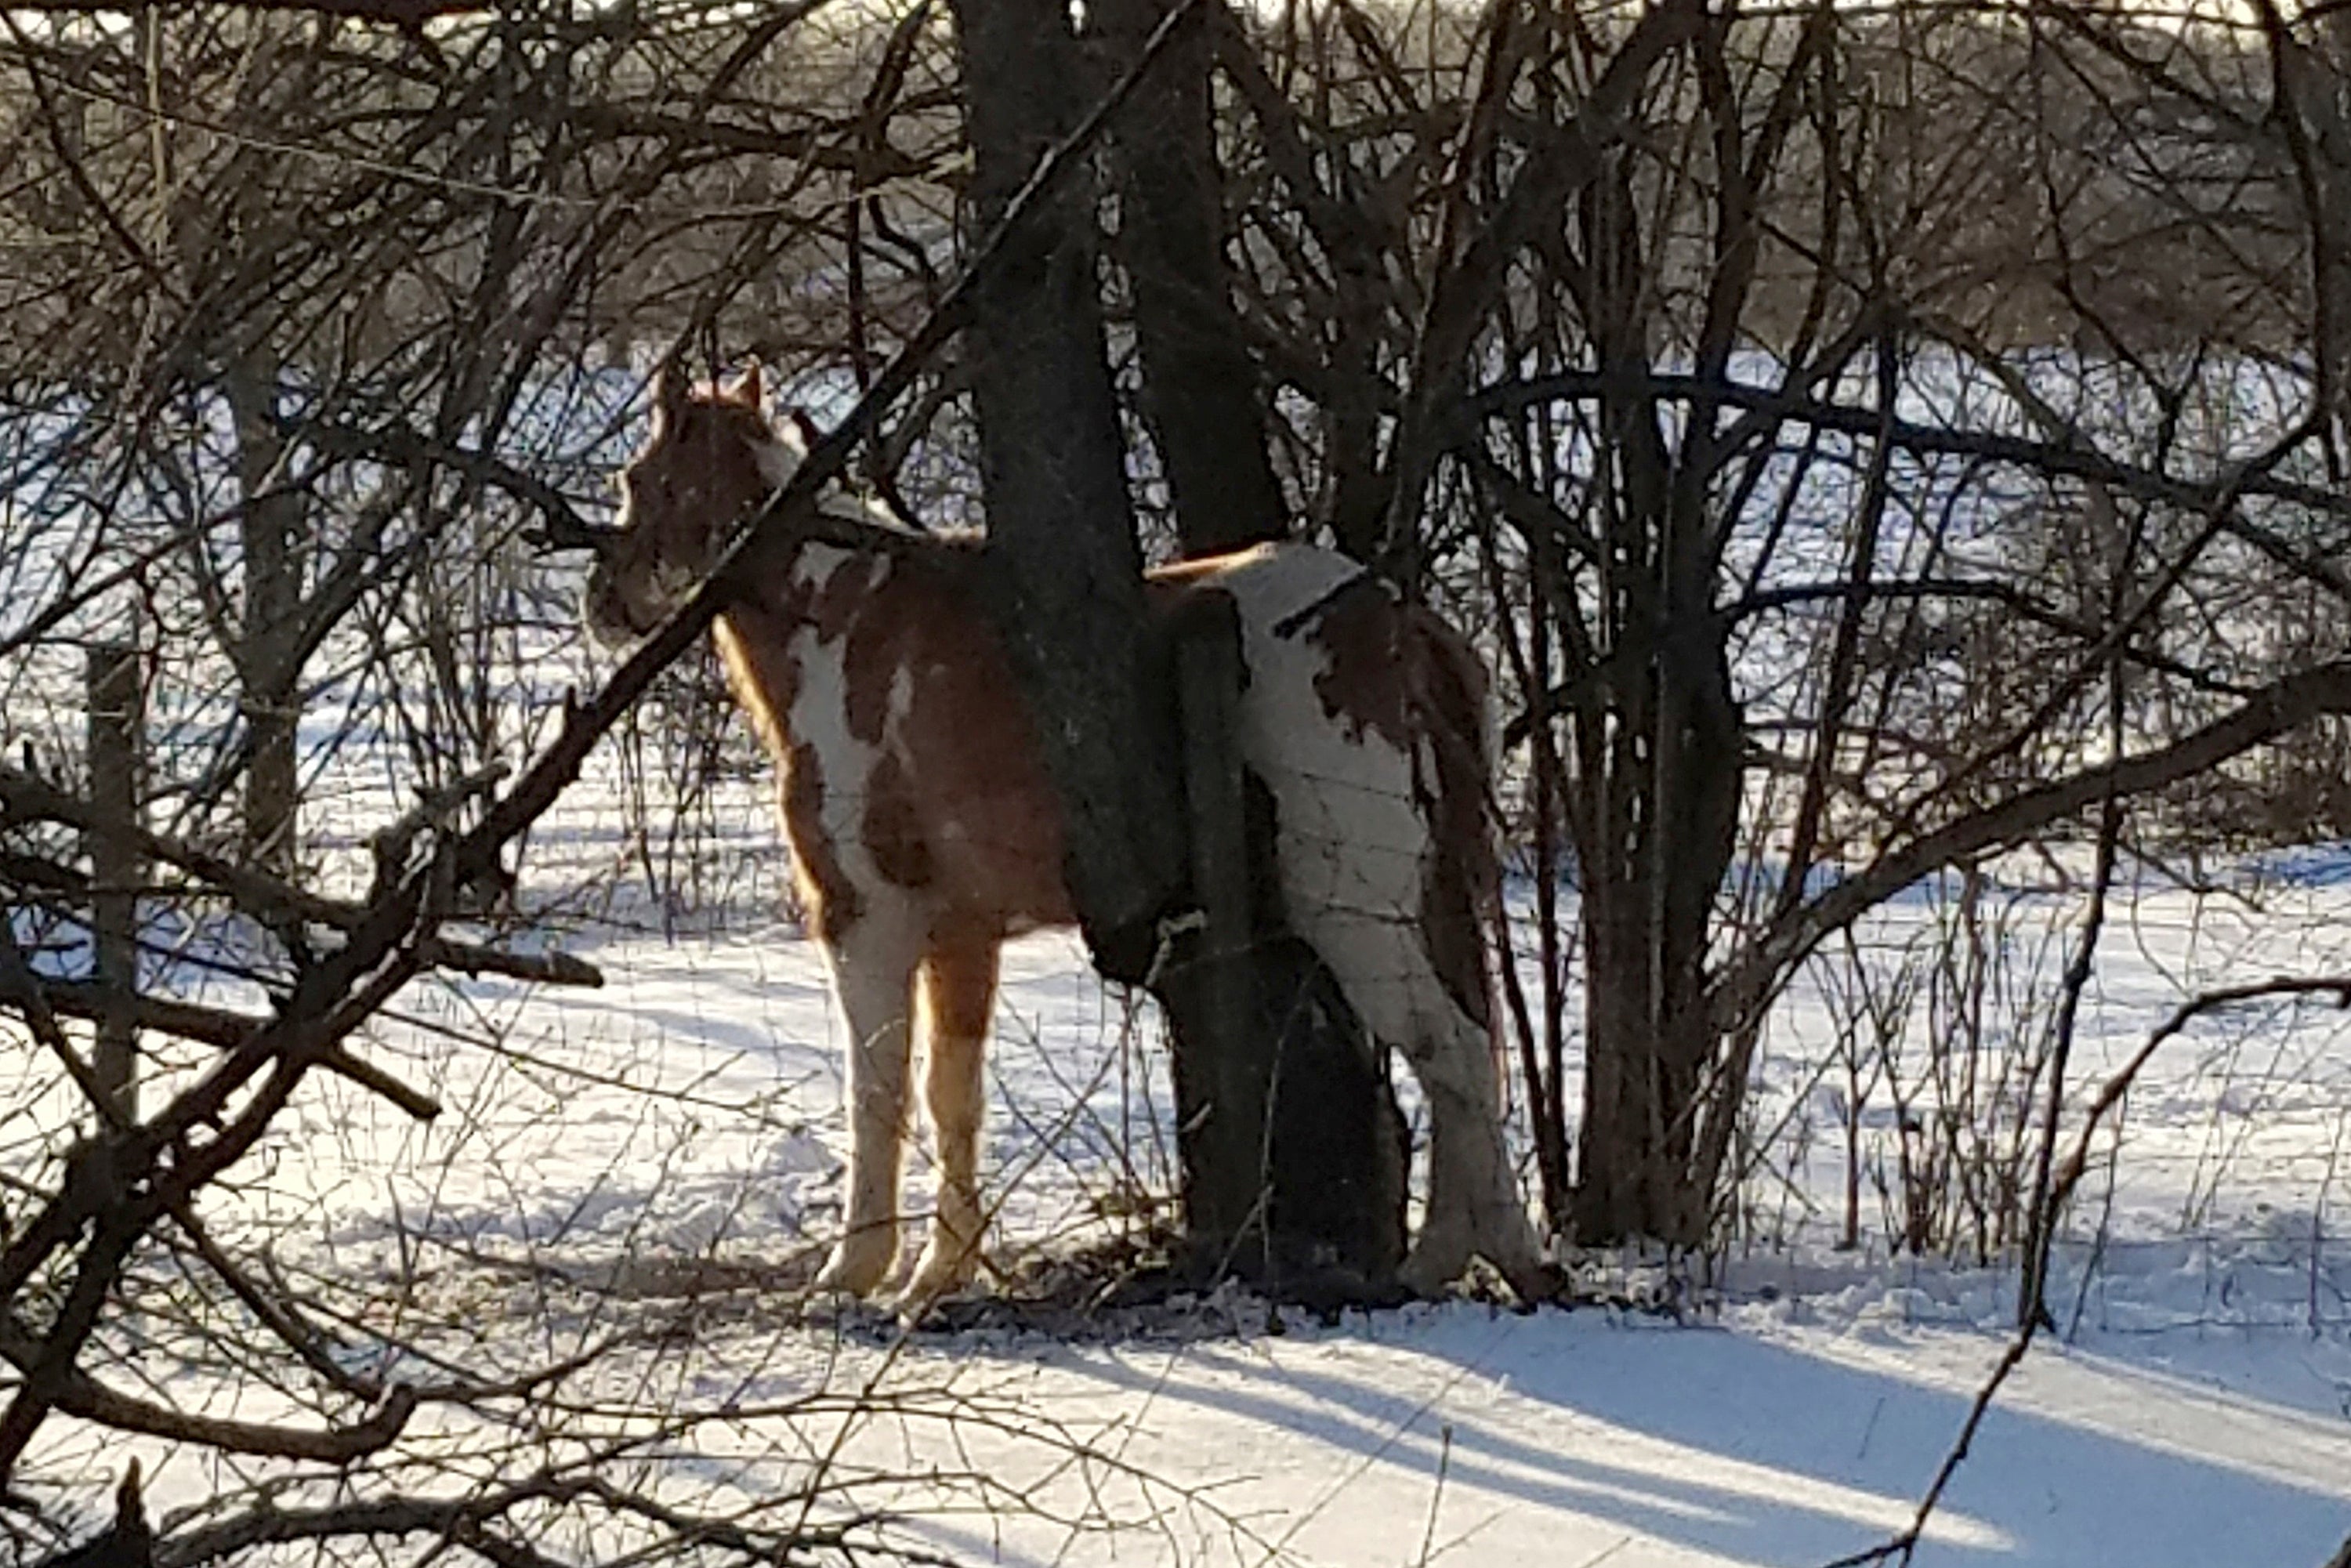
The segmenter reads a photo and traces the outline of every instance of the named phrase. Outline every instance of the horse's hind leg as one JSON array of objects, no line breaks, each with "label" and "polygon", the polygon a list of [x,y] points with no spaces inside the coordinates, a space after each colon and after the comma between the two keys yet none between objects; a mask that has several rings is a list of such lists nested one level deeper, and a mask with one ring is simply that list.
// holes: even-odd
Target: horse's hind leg
[{"label": "horse's hind leg", "polygon": [[1435,1018],[1424,1010],[1415,1021],[1418,1026],[1403,1047],[1428,1105],[1430,1126],[1428,1197],[1425,1222],[1402,1271],[1405,1285],[1428,1294],[1459,1276],[1473,1254],[1486,1258],[1523,1295],[1541,1289],[1541,1250],[1517,1188],[1504,1140],[1499,1092],[1486,1032],[1458,1009],[1447,1007]]},{"label": "horse's hind leg", "polygon": [[1484,1256],[1522,1293],[1540,1288],[1541,1250],[1519,1194],[1504,1141],[1500,1092],[1488,1034],[1448,992],[1410,920],[1347,909],[1309,910],[1301,923],[1366,1027],[1405,1056],[1421,1090],[1430,1118],[1428,1193],[1423,1222],[1402,1271],[1405,1285],[1429,1294],[1459,1277],[1473,1256]]},{"label": "horse's hind leg", "polygon": [[849,1033],[844,1098],[852,1134],[843,1234],[817,1280],[819,1289],[862,1295],[871,1291],[893,1268],[897,1258],[897,1207],[905,1118],[912,981],[921,946],[919,931],[894,914],[870,911],[828,946],[827,952]]},{"label": "horse's hind leg", "polygon": [[937,1195],[928,1243],[901,1300],[914,1308],[968,1281],[977,1270],[985,1220],[977,1178],[978,1145],[985,1107],[984,1047],[992,1015],[998,972],[998,944],[990,935],[960,932],[935,935],[919,974],[925,1031],[925,1094],[939,1159]]}]

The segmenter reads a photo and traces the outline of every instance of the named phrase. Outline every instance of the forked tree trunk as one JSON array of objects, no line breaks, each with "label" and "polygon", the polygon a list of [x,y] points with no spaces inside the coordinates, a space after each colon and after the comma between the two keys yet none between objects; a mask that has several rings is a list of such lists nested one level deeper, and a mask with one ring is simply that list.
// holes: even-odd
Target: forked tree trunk
[{"label": "forked tree trunk", "polygon": [[[1237,632],[1228,625],[1194,625],[1167,647],[1146,647],[1139,557],[1096,288],[1092,193],[1080,187],[1035,221],[978,298],[971,337],[998,609],[1071,826],[1071,885],[1090,947],[1105,975],[1153,983],[1175,1033],[1187,1236],[1196,1263],[1278,1278],[1311,1265],[1380,1286],[1402,1254],[1402,1126],[1374,1052],[1309,951],[1280,926],[1268,823],[1252,826],[1229,720],[1239,685]],[[1231,308],[1220,285],[1155,269],[1144,370],[1155,384],[1147,399],[1190,548],[1200,551],[1278,534],[1280,510],[1238,341],[1216,322]],[[1055,0],[956,0],[977,217],[991,224],[1055,138],[1075,120],[1081,63],[1066,8]],[[1199,75],[1142,99],[1186,127],[1148,185],[1129,185],[1130,221],[1216,275],[1214,170],[1207,157],[1204,52],[1158,65]],[[1204,904],[1205,924],[1177,932],[1164,916]]]},{"label": "forked tree trunk", "polygon": [[1689,1248],[1706,1239],[1713,1176],[1698,1155],[1698,1113],[1719,1043],[1707,1006],[1705,963],[1715,898],[1733,855],[1743,762],[1741,723],[1729,679],[1726,619],[1714,612],[1703,487],[1681,479],[1654,403],[1637,392],[1651,370],[1636,300],[1646,285],[1633,195],[1619,179],[1604,178],[1588,186],[1579,210],[1596,292],[1624,307],[1604,314],[1621,325],[1597,343],[1604,365],[1627,391],[1602,400],[1614,469],[1603,578],[1613,674],[1601,696],[1575,716],[1569,813],[1583,877],[1587,944],[1587,1066],[1573,1208],[1575,1239],[1587,1246],[1645,1238]]}]

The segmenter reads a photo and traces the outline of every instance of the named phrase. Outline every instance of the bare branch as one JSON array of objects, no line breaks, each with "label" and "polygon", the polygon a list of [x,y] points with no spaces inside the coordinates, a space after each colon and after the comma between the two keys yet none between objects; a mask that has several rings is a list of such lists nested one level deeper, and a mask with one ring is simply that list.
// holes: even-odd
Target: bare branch
[{"label": "bare branch", "polygon": [[2083,769],[2055,782],[2030,789],[1903,844],[1801,906],[1730,964],[1709,988],[1709,1006],[1727,1030],[1741,1028],[1771,994],[1777,978],[1836,930],[1935,870],[2019,842],[2043,828],[2076,815],[2107,795],[2126,799],[2160,789],[2300,727],[2320,715],[2351,713],[2351,662],[2338,662],[2281,678],[2255,694],[2233,712],[2168,745],[2111,763]]}]

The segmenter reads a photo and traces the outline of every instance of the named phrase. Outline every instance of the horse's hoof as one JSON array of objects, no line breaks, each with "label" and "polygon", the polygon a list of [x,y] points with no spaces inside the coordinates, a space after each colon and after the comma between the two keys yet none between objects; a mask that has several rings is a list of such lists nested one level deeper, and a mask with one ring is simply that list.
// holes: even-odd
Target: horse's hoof
[{"label": "horse's hoof", "polygon": [[969,1285],[977,1274],[977,1253],[958,1242],[944,1248],[935,1239],[926,1247],[912,1277],[896,1300],[901,1314],[918,1313],[931,1303]]},{"label": "horse's hoof", "polygon": [[838,1243],[814,1281],[817,1291],[862,1297],[871,1293],[884,1277],[894,1259],[896,1249],[894,1238],[870,1232],[847,1237]]}]

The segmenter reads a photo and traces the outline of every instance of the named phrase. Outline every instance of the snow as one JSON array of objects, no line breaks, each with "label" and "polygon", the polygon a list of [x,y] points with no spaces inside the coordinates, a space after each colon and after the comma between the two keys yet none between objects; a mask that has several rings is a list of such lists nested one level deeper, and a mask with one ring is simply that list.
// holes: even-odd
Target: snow
[{"label": "snow", "polygon": [[[1593,1312],[1520,1318],[1461,1305],[1243,1344],[1055,1353],[1035,1375],[1038,1387],[1091,1382],[1118,1396],[1137,1437],[1126,1456],[1145,1468],[1196,1476],[1207,1454],[1231,1481],[1219,1500],[1300,1562],[1362,1563],[1429,1560],[1667,1564],[1822,1563],[1900,1528],[1960,1420],[1989,1350],[1979,1335],[1891,1329],[1863,1317],[1843,1331],[1803,1330],[1750,1312],[1721,1327],[1667,1328]],[[2351,1434],[2077,1351],[2033,1364],[1986,1431],[1930,1536],[1922,1562],[2048,1563],[2320,1561],[2342,1533]]]},{"label": "snow", "polygon": [[[601,991],[449,981],[416,988],[356,1048],[447,1106],[423,1126],[339,1079],[319,1079],[208,1218],[223,1236],[269,1245],[297,1282],[339,1281],[344,1364],[429,1382],[434,1355],[484,1378],[510,1375],[614,1342],[560,1385],[573,1407],[660,1434],[633,1462],[643,1484],[716,1511],[777,1509],[820,1473],[840,1491],[816,1511],[888,1511],[888,1539],[970,1563],[1813,1565],[1868,1546],[1904,1526],[2005,1343],[2015,1309],[2013,1271],[1831,1248],[1846,1151],[1821,1065],[1835,1037],[1834,996],[1810,972],[1774,1017],[1757,1081],[1763,1125],[1782,1122],[1796,1216],[1782,1237],[1751,1236],[1669,1316],[1605,1306],[1520,1315],[1468,1300],[1322,1322],[1228,1292],[1184,1311],[1114,1318],[1083,1339],[1005,1327],[905,1333],[879,1312],[812,1310],[800,1294],[838,1221],[842,1147],[834,1009],[815,948],[773,910],[778,852],[749,834],[730,844],[730,903],[659,934],[624,897],[553,939],[604,968]],[[2260,1009],[2208,1021],[2166,1048],[2130,1102],[2118,1158],[2079,1203],[2050,1291],[2058,1319],[1996,1404],[1918,1552],[1924,1564],[2320,1565],[2351,1531],[2351,1289],[2334,1178],[2351,1108],[2351,1049],[2332,1009]],[[1092,978],[1072,937],[1047,934],[1007,949],[984,1157],[999,1266],[1115,1231],[1144,1194],[1173,1185],[1163,1053],[1150,1013]],[[2351,970],[2351,894],[2339,852],[2237,862],[2220,891],[2189,893],[2145,877],[2118,905],[2077,1047],[2075,1085],[2092,1089],[2182,995],[2223,977]],[[613,863],[615,839],[591,813],[536,834],[525,897],[579,911],[578,881]],[[2053,975],[2079,918],[2079,895],[2011,866],[2003,940]],[[269,1470],[159,1450],[149,1497],[182,1526]],[[88,1485],[114,1473],[122,1444],[57,1420],[36,1457],[44,1482]],[[138,1366],[181,1398],[260,1419],[283,1399],[209,1372],[173,1372],[152,1347]],[[1941,883],[1888,904],[1859,935],[1889,962],[1922,940],[1955,894]],[[410,1438],[437,1486],[486,1416],[433,1410]],[[1622,1259],[1595,1265],[1595,1283],[1634,1296],[1655,1274]],[[1898,1130],[1867,1117],[1865,1154],[1881,1158]],[[908,1203],[927,1201],[918,1154]]]}]

